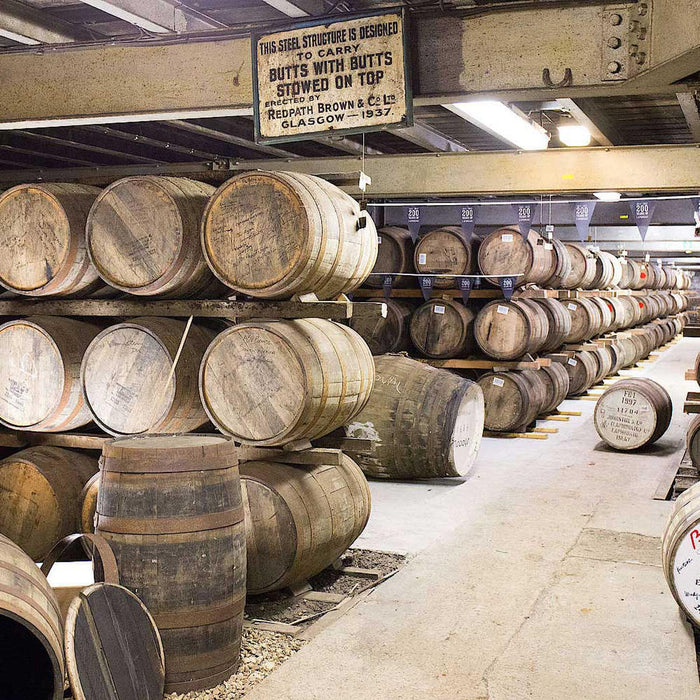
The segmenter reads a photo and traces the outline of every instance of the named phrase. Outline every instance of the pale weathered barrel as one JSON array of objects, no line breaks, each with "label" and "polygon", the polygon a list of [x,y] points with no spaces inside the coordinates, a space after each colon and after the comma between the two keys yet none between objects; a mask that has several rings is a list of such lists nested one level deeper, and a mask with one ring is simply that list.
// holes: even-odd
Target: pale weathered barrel
[{"label": "pale weathered barrel", "polygon": [[564,366],[569,376],[569,392],[568,396],[576,396],[585,393],[593,384],[599,367],[590,352],[584,350],[575,352],[565,360]]},{"label": "pale weathered barrel", "polygon": [[231,676],[238,665],[245,598],[245,525],[236,452],[233,442],[224,437],[191,434],[172,436],[149,436],[117,439],[104,445],[95,530],[108,541],[117,559],[121,584],[137,595],[150,610],[161,634],[166,660],[166,691],[182,693],[215,686]]},{"label": "pale weathered barrel", "polygon": [[96,187],[69,183],[20,184],[0,194],[0,284],[14,293],[33,296],[56,296],[85,295],[99,288],[102,284],[88,256],[85,241],[85,225],[90,207],[100,192]]},{"label": "pale weathered barrel", "polygon": [[586,289],[590,289],[595,279],[596,273],[596,266],[595,257],[590,250],[580,244],[566,241],[565,245],[569,253],[571,264],[571,272],[563,281],[563,287],[567,289],[581,288]]},{"label": "pale weathered barrel", "polygon": [[547,384],[537,375],[538,371],[521,372],[520,371],[496,373],[491,372],[483,375],[477,382],[483,391],[485,408],[484,427],[489,430],[510,432],[525,430],[535,419],[547,402]]},{"label": "pale weathered barrel", "polygon": [[0,534],[0,638],[2,642],[2,678],[0,695],[9,700],[61,700],[64,696],[64,671],[63,624],[60,609],[54,593],[43,574],[29,557],[12,541]]},{"label": "pale weathered barrel", "polygon": [[115,182],[100,193],[91,208],[86,224],[86,241],[91,260],[103,280],[113,287],[135,295],[185,297],[200,295],[207,298],[226,290],[212,274],[203,257],[200,242],[200,224],[204,209],[215,187],[185,178],[146,175],[123,178]]},{"label": "pale weathered barrel", "polygon": [[506,227],[497,230],[485,237],[479,246],[478,257],[479,270],[493,283],[498,283],[497,275],[516,275],[516,285],[529,283],[542,284],[554,274],[556,269],[556,259],[551,244],[546,245],[543,237],[532,229],[524,240],[517,227]]},{"label": "pale weathered barrel", "polygon": [[691,421],[687,430],[686,443],[688,454],[695,468],[700,467],[700,415],[695,415]]},{"label": "pale weathered barrel", "polygon": [[81,369],[81,381],[85,399],[96,423],[112,435],[124,435],[146,433],[187,432],[198,428],[207,422],[207,416],[201,404],[198,391],[198,373],[201,360],[208,345],[215,336],[215,332],[198,325],[190,325],[178,362],[173,370],[174,361],[187,327],[184,321],[170,318],[142,317],[107,328],[94,339],[85,353]]},{"label": "pale weathered barrel", "polygon": [[548,366],[540,368],[541,377],[545,380],[547,392],[546,398],[539,412],[545,415],[550,413],[556,409],[566,398],[569,392],[570,382],[568,373],[564,365],[558,362],[553,362]]},{"label": "pale weathered barrel", "polygon": [[0,533],[10,538],[36,561],[41,561],[57,541],[80,529],[81,506],[80,495],[86,483],[97,470],[97,461],[85,453],[47,446],[38,446],[22,450],[0,461]]},{"label": "pale weathered barrel", "polygon": [[298,173],[251,171],[233,177],[216,190],[206,208],[202,224],[202,249],[212,270],[223,283],[239,292],[260,298],[288,298],[296,294],[315,293],[319,298],[328,299],[357,288],[368,276],[374,267],[378,251],[377,232],[371,217],[360,209],[359,204],[340,189],[317,177]]},{"label": "pale weathered barrel", "polygon": [[600,323],[598,326],[596,335],[601,335],[607,333],[613,327],[613,310],[607,299],[604,299],[600,297],[592,297],[589,301],[597,307],[599,314],[599,319]]},{"label": "pale weathered barrel", "polygon": [[459,301],[447,299],[431,299],[414,311],[410,323],[411,340],[418,351],[426,357],[438,359],[465,357],[473,352],[476,347],[473,328],[475,316],[474,312]]},{"label": "pale weathered barrel", "polygon": [[599,311],[589,298],[580,298],[573,300],[568,300],[561,301],[570,315],[571,321],[571,328],[569,333],[565,340],[566,343],[578,343],[584,340],[592,338],[600,333],[601,319]]},{"label": "pale weathered barrel", "polygon": [[398,352],[409,349],[411,344],[409,327],[411,318],[415,305],[408,301],[394,299],[374,298],[367,301],[386,304],[387,310],[386,318],[379,315],[353,315],[350,320],[350,327],[354,330],[364,339],[373,355]]},{"label": "pale weathered barrel", "polygon": [[[410,232],[405,228],[394,226],[386,226],[377,231],[378,254],[372,272],[365,281],[366,286],[377,288],[382,287],[387,274],[414,273],[413,259],[414,245]],[[412,286],[412,279],[409,275],[403,278],[400,274],[392,279],[392,287],[401,287]]]},{"label": "pale weathered barrel", "polygon": [[651,444],[660,438],[669,427],[672,415],[672,403],[667,391],[659,384],[647,378],[622,379],[607,390],[596,404],[594,415],[594,423],[599,436],[610,446],[619,450],[632,450]]},{"label": "pale weathered barrel", "polygon": [[0,328],[0,423],[14,429],[46,432],[71,430],[89,423],[92,418],[82,396],[80,384],[80,367],[86,348],[101,330],[99,326],[75,319],[47,316],[35,316],[6,322]]},{"label": "pale weathered barrel", "polygon": [[484,423],[484,403],[482,391],[477,384],[446,371],[397,355],[385,355],[375,359],[376,367],[376,381],[367,406],[343,428],[346,436],[372,440],[372,448],[362,452],[349,448],[345,450],[367,475],[376,478],[415,479],[465,475],[474,463],[480,444]]},{"label": "pale weathered barrel", "polygon": [[514,360],[525,354],[538,352],[546,342],[549,328],[546,314],[540,306],[529,300],[520,299],[511,301],[497,300],[489,303],[479,312],[474,323],[474,332],[476,341],[484,353],[490,357],[503,360]]},{"label": "pale weathered barrel", "polygon": [[374,380],[374,361],[366,342],[352,329],[334,322],[320,319],[244,323],[231,327],[216,337],[207,350],[201,363],[200,386],[202,401],[211,420],[223,432],[246,444],[263,445],[280,445],[297,440],[321,437],[351,420],[367,403]]},{"label": "pale weathered barrel", "polygon": [[554,272],[548,279],[543,282],[543,286],[555,289],[564,288],[565,280],[570,278],[572,271],[572,261],[568,249],[565,244],[557,239],[553,238],[547,245],[551,245],[554,254],[555,262]]},{"label": "pale weathered barrel", "polygon": [[258,594],[298,585],[325,569],[341,556],[363,531],[370,515],[371,497],[365,476],[352,459],[343,454],[343,465],[290,465],[257,461],[243,463],[240,467],[247,540],[247,590],[249,594]]},{"label": "pale weathered barrel", "polygon": [[597,369],[593,380],[592,385],[598,384],[600,382],[611,373],[613,364],[613,356],[608,346],[597,346],[595,349],[590,351],[591,354],[596,363]]},{"label": "pale weathered barrel", "polygon": [[[467,275],[476,272],[476,251],[478,247],[478,241],[474,237],[467,239],[459,226],[446,226],[428,231],[416,243],[414,253],[414,262],[415,270],[421,274],[434,274]],[[435,288],[450,288],[455,286],[454,278],[444,278],[436,277],[433,283]]]},{"label": "pale weathered barrel", "polygon": [[572,323],[571,316],[566,306],[555,299],[533,299],[532,301],[539,305],[544,311],[548,321],[548,331],[546,340],[539,351],[545,353],[555,350],[562,346],[571,332]]}]

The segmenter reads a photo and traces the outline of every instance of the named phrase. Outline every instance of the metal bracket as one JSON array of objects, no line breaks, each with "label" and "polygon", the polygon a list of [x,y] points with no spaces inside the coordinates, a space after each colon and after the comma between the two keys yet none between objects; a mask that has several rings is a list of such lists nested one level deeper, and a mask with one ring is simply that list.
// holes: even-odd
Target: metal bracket
[{"label": "metal bracket", "polygon": [[603,81],[621,81],[629,79],[643,70],[649,62],[652,7],[652,0],[646,0],[632,5],[628,4],[608,5],[603,8],[602,21],[602,41],[601,76]]}]

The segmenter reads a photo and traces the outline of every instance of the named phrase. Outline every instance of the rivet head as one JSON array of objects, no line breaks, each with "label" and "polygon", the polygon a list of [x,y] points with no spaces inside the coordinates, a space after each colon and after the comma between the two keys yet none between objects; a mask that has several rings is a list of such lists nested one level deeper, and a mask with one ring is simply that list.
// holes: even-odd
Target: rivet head
[{"label": "rivet head", "polygon": [[622,67],[620,63],[617,61],[612,61],[607,64],[607,71],[610,73],[618,73],[620,72]]},{"label": "rivet head", "polygon": [[616,13],[612,13],[609,18],[611,26],[619,26],[622,22],[622,17],[621,15]]},{"label": "rivet head", "polygon": [[622,42],[621,38],[615,36],[611,36],[608,40],[607,43],[608,47],[612,49],[616,49],[620,47],[622,43]]}]

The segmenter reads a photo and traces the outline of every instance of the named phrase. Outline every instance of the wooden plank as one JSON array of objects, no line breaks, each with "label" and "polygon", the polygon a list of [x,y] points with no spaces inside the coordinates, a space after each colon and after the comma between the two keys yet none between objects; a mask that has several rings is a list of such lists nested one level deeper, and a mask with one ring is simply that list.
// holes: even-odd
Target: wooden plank
[{"label": "wooden plank", "polygon": [[294,637],[296,637],[302,630],[298,627],[286,623],[280,622],[261,620],[244,620],[243,626],[246,628],[288,635]]},{"label": "wooden plank", "polygon": [[341,450],[325,448],[312,448],[296,452],[286,451],[280,448],[242,446],[238,448],[239,461],[262,461],[279,462],[287,464],[297,464],[342,466],[342,455]]},{"label": "wooden plank", "polygon": [[[502,298],[504,293],[499,289],[472,289],[470,293],[470,298],[491,299]],[[419,288],[414,289],[410,288],[404,289],[391,289],[389,296],[392,298],[422,298],[422,292]],[[382,289],[376,289],[363,288],[355,290],[352,294],[354,298],[369,298],[380,297],[384,294]],[[433,293],[433,297],[461,298],[461,291],[456,289],[435,289]]]},{"label": "wooden plank", "polygon": [[340,436],[329,435],[320,438],[313,441],[316,447],[320,447],[344,450],[354,450],[360,452],[364,452],[371,451],[374,445],[374,441],[369,439],[355,438]]},{"label": "wooden plank", "polygon": [[665,467],[653,497],[654,500],[665,500],[673,487],[674,481],[678,472],[680,464],[672,462]]},{"label": "wooden plank", "polygon": [[514,433],[506,432],[500,432],[484,431],[483,433],[484,437],[513,439],[517,438],[536,439],[543,440],[548,439],[548,435],[539,433],[529,432],[512,432]]},{"label": "wooden plank", "polygon": [[558,428],[536,427],[534,429],[533,427],[533,432],[537,433],[548,434],[554,434],[559,433]]},{"label": "wooden plank", "polygon": [[690,370],[686,370],[685,375],[684,377],[686,381],[695,381],[697,380],[696,373],[694,369]]},{"label": "wooden plank", "polygon": [[344,566],[338,569],[338,571],[344,574],[356,577],[375,579],[380,579],[382,576],[382,572],[377,569],[369,569],[351,566]]},{"label": "wooden plank", "polygon": [[301,594],[301,597],[306,600],[336,604],[341,603],[348,596],[344,594],[312,590]]},{"label": "wooden plank", "polygon": [[[322,318],[334,320],[342,320],[350,318],[353,312],[353,303],[345,301],[249,301],[227,300],[161,300],[129,299],[37,300],[14,299],[0,301],[0,316],[24,316],[35,315],[68,316],[121,317],[150,316],[249,319],[254,318],[292,319],[297,318]],[[386,305],[379,303],[368,302],[359,305],[358,313],[364,316],[386,314]]]},{"label": "wooden plank", "polygon": [[558,415],[573,417],[579,417],[583,414],[582,413],[581,411],[574,411],[559,410]]},{"label": "wooden plank", "polygon": [[533,369],[539,369],[543,367],[550,366],[552,360],[549,358],[540,358],[530,361],[503,361],[486,358],[476,359],[463,359],[459,358],[443,360],[433,360],[422,358],[414,358],[415,360],[435,367],[455,369],[486,369],[499,371]]},{"label": "wooden plank", "polygon": [[562,415],[549,415],[543,416],[538,417],[538,420],[549,421],[569,421],[571,417]]}]

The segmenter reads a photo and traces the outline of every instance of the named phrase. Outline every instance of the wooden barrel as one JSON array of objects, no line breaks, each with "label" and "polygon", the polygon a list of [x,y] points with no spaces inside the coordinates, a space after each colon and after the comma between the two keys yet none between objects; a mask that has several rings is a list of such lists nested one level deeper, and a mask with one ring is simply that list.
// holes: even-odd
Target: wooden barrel
[{"label": "wooden barrel", "polygon": [[[476,269],[476,249],[478,245],[477,241],[473,236],[468,242],[459,226],[445,226],[428,231],[416,243],[414,253],[414,262],[415,270],[421,274],[439,274],[464,275],[473,273]],[[434,278],[434,288],[451,288],[455,286],[454,278]]]},{"label": "wooden barrel", "polygon": [[626,287],[632,290],[638,290],[642,288],[643,281],[641,277],[642,271],[642,267],[639,261],[627,258],[625,263],[622,266],[627,268],[627,272],[624,278],[627,283]]},{"label": "wooden barrel", "polygon": [[217,336],[205,353],[200,370],[200,393],[207,413],[218,428],[242,443],[256,445],[280,445],[297,440],[318,438],[349,422],[366,405],[374,380],[374,363],[370,350],[364,340],[352,329],[334,322],[320,319],[244,323],[230,328]]},{"label": "wooden barrel", "polygon": [[108,541],[117,559],[121,584],[137,595],[151,612],[161,634],[166,660],[166,692],[180,693],[213,687],[230,677],[238,665],[245,598],[245,525],[236,452],[233,443],[224,437],[191,434],[172,436],[149,436],[117,439],[104,445],[95,530]]},{"label": "wooden barrel", "polygon": [[474,338],[474,323],[475,313],[460,302],[447,299],[430,299],[413,312],[410,322],[410,333],[412,342],[419,352],[428,358],[441,359],[465,357],[473,352],[476,346]]},{"label": "wooden barrel", "polygon": [[483,391],[485,408],[484,427],[489,430],[503,432],[524,431],[535,419],[547,402],[548,395],[546,382],[537,376],[538,371],[511,371],[495,373],[490,372],[483,375],[477,382]]},{"label": "wooden barrel", "polygon": [[563,288],[570,289],[578,288],[591,289],[596,273],[596,269],[595,258],[591,251],[581,244],[566,241],[565,246],[569,254],[571,265],[571,272],[563,281]]},{"label": "wooden barrel", "polygon": [[504,360],[514,360],[525,354],[538,352],[546,342],[549,329],[546,314],[540,306],[529,300],[518,299],[509,301],[499,300],[488,303],[478,314],[474,323],[474,335],[479,346],[485,354],[492,358]]},{"label": "wooden barrel", "polygon": [[197,325],[190,327],[178,361],[173,372],[174,360],[186,329],[185,322],[177,319],[154,317],[142,317],[109,327],[94,339],[85,353],[81,369],[81,381],[85,400],[96,423],[111,435],[125,435],[147,433],[185,432],[197,429],[207,422],[207,416],[201,404],[198,391],[198,373],[201,360],[208,345],[215,336],[215,332]]},{"label": "wooden barrel", "polygon": [[647,378],[622,379],[607,390],[596,403],[594,414],[594,425],[600,437],[610,446],[619,450],[633,450],[650,444],[658,440],[666,431],[670,424],[672,413],[672,403],[667,391],[659,384]]},{"label": "wooden barrel", "polygon": [[394,299],[374,298],[367,301],[385,303],[387,308],[387,317],[378,316],[370,317],[366,315],[353,315],[350,320],[350,327],[354,330],[364,339],[373,355],[379,355],[392,352],[398,352],[409,349],[411,344],[409,327],[412,313],[415,307],[411,302]]},{"label": "wooden barrel", "polygon": [[86,483],[81,493],[80,500],[80,532],[85,533],[94,533],[95,527],[95,515],[97,507],[97,503],[100,475],[98,470]]},{"label": "wooden barrel", "polygon": [[544,238],[532,229],[525,241],[517,227],[506,227],[497,230],[485,237],[479,246],[478,263],[480,271],[490,282],[498,284],[498,280],[494,275],[517,275],[516,285],[522,285],[527,283],[542,284],[553,275],[556,269],[556,259],[551,245],[545,246]]},{"label": "wooden barrel", "polygon": [[0,284],[15,293],[32,296],[63,296],[88,294],[101,286],[97,272],[90,262],[85,243],[85,225],[90,207],[100,192],[98,188],[80,184],[47,183],[19,185],[0,194]]},{"label": "wooden barrel", "polygon": [[372,448],[364,453],[351,449],[345,450],[367,475],[375,478],[408,479],[434,478],[466,475],[477,457],[484,425],[484,401],[482,391],[476,383],[461,378],[445,370],[435,368],[399,355],[386,355],[375,358],[376,370],[376,381],[367,405],[353,420],[344,426],[346,436],[372,440]]},{"label": "wooden barrel", "polygon": [[36,561],[41,561],[57,541],[80,529],[80,495],[85,484],[97,470],[97,461],[83,452],[76,452],[56,447],[40,446],[22,450],[0,461],[0,532],[14,542]]},{"label": "wooden barrel", "polygon": [[614,358],[608,346],[598,346],[595,350],[590,351],[592,356],[596,363],[597,370],[594,378],[592,384],[593,385],[597,384],[611,374]]},{"label": "wooden barrel", "polygon": [[80,368],[84,353],[89,344],[102,329],[98,326],[87,322],[61,317],[35,316],[6,322],[0,329],[0,423],[14,429],[46,432],[71,430],[89,423],[92,419],[81,393],[80,380]]},{"label": "wooden barrel", "polygon": [[700,627],[700,612],[698,602],[700,595],[700,512],[700,489],[697,483],[678,496],[662,537],[662,549],[661,556],[664,575],[674,598],[681,609],[696,628]]},{"label": "wooden barrel", "polygon": [[[381,288],[386,274],[399,273],[414,273],[413,260],[414,244],[408,229],[394,226],[380,228],[377,233],[378,251],[376,261],[371,273],[365,282],[366,287]],[[395,277],[393,281],[393,287],[402,287],[411,286],[411,277]]]},{"label": "wooden barrel", "polygon": [[241,465],[241,483],[245,515],[247,548],[247,590],[249,594],[258,594],[294,586],[321,572],[341,556],[363,531],[370,516],[371,498],[367,481],[359,467],[344,454],[342,466],[316,465],[290,465],[260,461],[247,462]]},{"label": "wooden barrel", "polygon": [[22,550],[8,538],[0,535],[0,637],[2,641],[2,697],[11,700],[61,700],[64,696],[64,673],[63,624],[60,609],[54,593],[45,576]]},{"label": "wooden barrel", "polygon": [[589,351],[577,351],[565,361],[564,366],[569,376],[569,391],[568,396],[577,396],[583,394],[593,385],[598,369],[598,365]]},{"label": "wooden barrel", "polygon": [[610,331],[613,325],[613,310],[611,304],[608,303],[608,300],[600,297],[592,297],[589,301],[597,307],[599,313],[600,323],[598,326],[596,335],[601,335]]},{"label": "wooden barrel", "polygon": [[572,271],[572,261],[568,249],[563,242],[553,238],[551,242],[555,260],[555,266],[553,274],[542,284],[546,287],[556,289],[562,289],[566,280],[570,278]]},{"label": "wooden barrel", "polygon": [[544,311],[548,321],[548,332],[546,340],[544,344],[540,349],[541,354],[551,352],[561,347],[571,332],[571,316],[566,306],[555,299],[533,299]]},{"label": "wooden barrel", "polygon": [[570,382],[568,373],[564,365],[559,362],[552,362],[550,366],[542,367],[539,374],[546,383],[546,398],[540,410],[541,415],[546,415],[552,413],[566,398],[569,392]]},{"label": "wooden barrel", "polygon": [[629,320],[626,306],[622,302],[620,297],[612,297],[604,300],[611,312],[612,318],[611,331],[616,331],[626,327]]},{"label": "wooden barrel", "polygon": [[686,438],[686,445],[689,457],[696,468],[700,467],[700,414],[693,417],[688,427]]},{"label": "wooden barrel", "polygon": [[641,309],[636,297],[630,296],[622,296],[617,299],[623,306],[625,310],[624,315],[624,320],[625,322],[621,328],[628,328],[637,325],[641,322]]},{"label": "wooden barrel", "polygon": [[587,298],[580,298],[575,300],[565,300],[561,301],[570,315],[571,321],[571,328],[569,333],[565,340],[566,343],[578,343],[582,341],[593,337],[599,333],[599,328],[600,316],[596,306]]},{"label": "wooden barrel", "polygon": [[374,267],[378,251],[377,232],[371,217],[360,210],[359,204],[340,189],[317,177],[298,173],[251,171],[233,177],[218,188],[207,204],[202,224],[202,246],[206,259],[216,276],[226,285],[239,292],[261,298],[289,298],[296,294],[314,293],[321,299],[329,299],[357,288],[368,276]]},{"label": "wooden barrel", "polygon": [[209,297],[224,290],[209,269],[202,254],[199,233],[201,218],[208,199],[215,190],[213,186],[184,178],[145,175],[124,178],[115,182],[101,192],[92,206],[87,220],[86,239],[89,255],[100,277],[111,286],[134,295],[184,297],[192,297],[200,294]]}]

